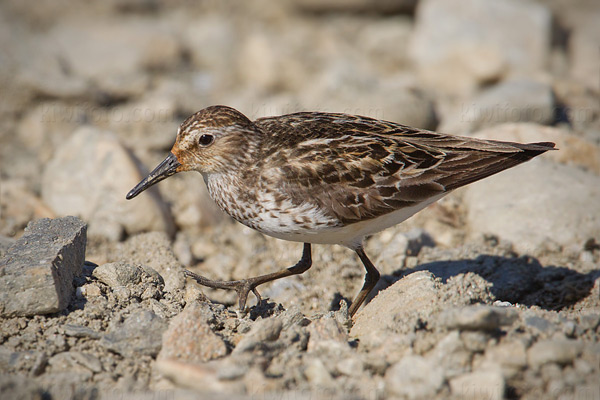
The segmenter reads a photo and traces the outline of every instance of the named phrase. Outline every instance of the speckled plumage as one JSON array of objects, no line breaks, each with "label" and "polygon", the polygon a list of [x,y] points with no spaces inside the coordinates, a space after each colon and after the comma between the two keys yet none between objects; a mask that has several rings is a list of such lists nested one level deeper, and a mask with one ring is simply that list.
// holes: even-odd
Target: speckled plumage
[{"label": "speckled plumage", "polygon": [[364,264],[366,257],[362,249],[362,241],[365,236],[399,223],[456,188],[481,179],[528,160],[554,147],[553,143],[524,144],[494,141],[447,135],[365,117],[333,113],[305,112],[258,119],[253,122],[234,109],[223,106],[212,106],[195,113],[181,124],[174,147],[169,173],[152,174],[129,193],[128,199],[152,184],[176,172],[194,170],[202,173],[210,194],[219,207],[243,224],[273,237],[308,243],[337,243],[356,250]]}]

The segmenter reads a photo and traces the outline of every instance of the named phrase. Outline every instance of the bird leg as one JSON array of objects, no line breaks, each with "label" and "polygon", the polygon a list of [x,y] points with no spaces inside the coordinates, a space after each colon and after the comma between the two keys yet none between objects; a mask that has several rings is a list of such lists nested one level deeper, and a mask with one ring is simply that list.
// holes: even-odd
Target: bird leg
[{"label": "bird leg", "polygon": [[380,273],[378,271],[369,259],[361,246],[355,250],[357,254],[362,262],[367,272],[365,276],[365,280],[362,288],[353,301],[349,309],[349,313],[351,317],[355,314],[369,293],[370,293],[377,283],[380,277]]},{"label": "bird leg", "polygon": [[311,243],[304,243],[302,258],[292,267],[272,273],[251,278],[233,281],[223,281],[211,280],[187,270],[185,270],[185,274],[200,284],[211,288],[235,290],[238,294],[239,309],[244,311],[247,299],[250,292],[253,292],[260,304],[261,296],[255,288],[262,284],[293,275],[301,274],[309,269],[312,265],[311,252]]}]

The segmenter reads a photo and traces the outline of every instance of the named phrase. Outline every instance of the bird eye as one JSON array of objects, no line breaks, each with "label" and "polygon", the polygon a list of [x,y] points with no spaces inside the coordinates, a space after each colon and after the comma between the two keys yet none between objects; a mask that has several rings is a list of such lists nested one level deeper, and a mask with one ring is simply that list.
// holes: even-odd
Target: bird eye
[{"label": "bird eye", "polygon": [[203,146],[207,146],[211,144],[214,140],[214,136],[209,134],[204,134],[200,136],[199,140],[199,144]]}]

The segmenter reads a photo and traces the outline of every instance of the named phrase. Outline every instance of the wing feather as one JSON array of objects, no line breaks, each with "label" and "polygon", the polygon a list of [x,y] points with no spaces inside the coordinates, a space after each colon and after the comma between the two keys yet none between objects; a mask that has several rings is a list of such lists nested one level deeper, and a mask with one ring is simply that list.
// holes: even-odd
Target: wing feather
[{"label": "wing feather", "polygon": [[257,180],[280,191],[282,196],[291,199],[294,204],[311,202],[344,225],[381,216],[403,207],[415,205],[442,193],[447,192],[521,163],[554,147],[554,143],[521,144],[447,135],[364,117],[325,113],[297,113],[282,117],[258,119],[255,124],[269,134],[265,139],[261,160],[257,166]]}]

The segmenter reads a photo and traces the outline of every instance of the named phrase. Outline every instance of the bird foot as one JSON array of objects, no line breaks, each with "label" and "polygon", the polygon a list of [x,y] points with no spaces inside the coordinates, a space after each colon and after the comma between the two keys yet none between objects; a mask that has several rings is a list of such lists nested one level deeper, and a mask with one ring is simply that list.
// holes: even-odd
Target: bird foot
[{"label": "bird foot", "polygon": [[193,279],[201,285],[212,288],[219,289],[235,290],[238,294],[238,301],[240,312],[244,311],[249,293],[251,292],[256,296],[258,304],[261,304],[262,298],[256,288],[262,282],[254,278],[245,279],[233,281],[227,281],[211,280],[202,276],[187,270],[185,270],[185,275]]}]

